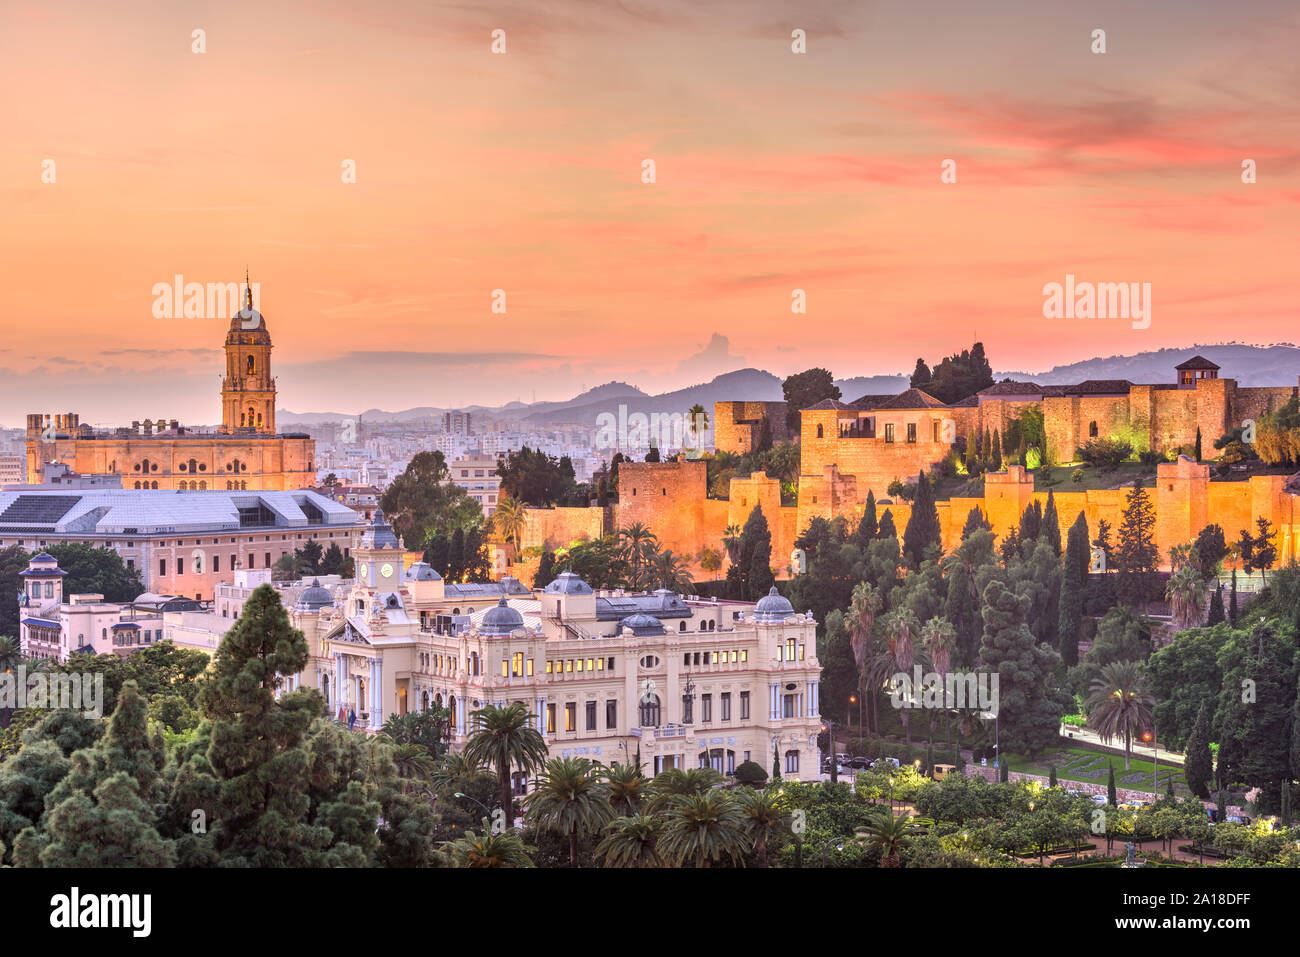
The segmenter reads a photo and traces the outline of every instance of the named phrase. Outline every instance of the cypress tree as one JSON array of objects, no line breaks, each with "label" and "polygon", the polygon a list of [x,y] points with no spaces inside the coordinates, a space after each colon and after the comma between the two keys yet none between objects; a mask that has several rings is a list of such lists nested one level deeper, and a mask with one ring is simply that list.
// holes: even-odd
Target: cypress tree
[{"label": "cypress tree", "polygon": [[1049,788],[1056,788],[1058,785],[1056,768],[1054,764],[1050,766]]},{"label": "cypress tree", "polygon": [[1061,586],[1058,619],[1059,643],[1063,664],[1070,667],[1078,663],[1078,640],[1083,608],[1083,590],[1087,575],[1089,550],[1088,531],[1085,514],[1081,512],[1068,533],[1065,563]]},{"label": "cypress tree", "polygon": [[902,553],[906,563],[911,569],[917,569],[932,548],[941,547],[941,529],[934,497],[933,487],[926,473],[922,471],[918,480],[915,501],[903,536]]},{"label": "cypress tree", "polygon": [[1116,785],[1113,762],[1108,762],[1109,771],[1108,775],[1107,792],[1107,804],[1113,807],[1117,807],[1118,803]]},{"label": "cypress tree", "polygon": [[985,517],[983,512],[979,506],[975,506],[968,512],[968,516],[962,531],[961,538],[964,542],[969,537],[971,533],[977,530],[982,529],[991,531],[991,526]]},{"label": "cypress tree", "polygon": [[892,511],[887,507],[881,517],[877,537],[879,539],[883,539],[898,538]]},{"label": "cypress tree", "polygon": [[876,504],[873,491],[869,490],[863,515],[860,521],[857,534],[858,544],[861,549],[865,550],[869,543],[877,537],[878,527]]},{"label": "cypress tree", "polygon": [[968,431],[965,443],[966,447],[963,461],[968,474],[975,475],[980,471],[979,460],[974,431]]},{"label": "cypress tree", "polygon": [[[781,771],[778,748],[776,742],[773,743],[773,769],[771,778],[773,781],[781,779]],[[832,745],[831,750],[831,759],[832,763],[836,760]]]},{"label": "cypress tree", "polygon": [[741,564],[745,572],[746,601],[755,601],[767,595],[776,581],[770,566],[772,540],[769,526],[760,506],[756,505],[746,522],[742,531]]},{"label": "cypress tree", "polygon": [[1000,751],[998,755],[999,769],[999,781],[1006,784],[1009,780],[1009,769],[1007,761],[1003,754]]},{"label": "cypress tree", "polygon": [[992,470],[1000,472],[1003,468],[1002,443],[1000,430],[995,430],[993,434],[992,459]]},{"label": "cypress tree", "polygon": [[1293,707],[1291,736],[1289,752],[1290,778],[1295,779],[1300,779],[1300,683],[1298,683],[1296,700]]},{"label": "cypress tree", "polygon": [[1235,567],[1232,572],[1230,599],[1228,614],[1228,619],[1234,629],[1238,624],[1238,606],[1237,593],[1236,572]]},{"label": "cypress tree", "polygon": [[452,536],[448,556],[448,565],[447,578],[449,582],[458,583],[462,581],[466,572],[465,535],[463,528],[457,527]]},{"label": "cypress tree", "polygon": [[1022,544],[1035,542],[1039,536],[1042,525],[1042,515],[1041,506],[1035,499],[1022,513],[1019,530],[1019,539]]},{"label": "cypress tree", "polygon": [[1208,615],[1207,626],[1211,627],[1226,620],[1225,612],[1222,595],[1222,586],[1216,583],[1212,593]]},{"label": "cypress tree", "polygon": [[1173,777],[1171,774],[1167,779],[1166,797],[1172,801],[1176,799],[1173,782]]},{"label": "cypress tree", "polygon": [[1062,553],[1062,545],[1059,518],[1053,492],[1049,490],[1049,494],[1042,518],[1040,537],[1044,538],[1052,548],[1055,556],[1059,559]]},{"label": "cypress tree", "polygon": [[1291,788],[1289,780],[1284,780],[1281,787],[1280,815],[1280,820],[1283,827],[1288,827],[1291,823]]},{"label": "cypress tree", "polygon": [[1195,461],[1199,463],[1202,461],[1202,434],[1199,425],[1196,432],[1194,449],[1195,457]]},{"label": "cypress tree", "polygon": [[1210,725],[1209,700],[1201,703],[1187,746],[1184,767],[1185,778],[1189,788],[1195,796],[1205,798],[1209,796],[1209,783],[1213,774],[1212,759],[1209,743]]},{"label": "cypress tree", "polygon": [[991,443],[990,430],[986,427],[983,432],[982,443],[980,449],[981,461],[984,471],[988,471],[992,465],[992,447]]}]

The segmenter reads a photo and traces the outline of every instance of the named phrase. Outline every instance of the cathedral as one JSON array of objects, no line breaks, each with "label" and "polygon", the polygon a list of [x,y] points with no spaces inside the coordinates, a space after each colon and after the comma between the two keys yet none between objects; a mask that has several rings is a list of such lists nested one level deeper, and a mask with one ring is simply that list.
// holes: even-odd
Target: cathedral
[{"label": "cathedral", "polygon": [[315,483],[314,440],[304,433],[277,433],[275,426],[276,388],[270,365],[272,341],[263,316],[253,306],[251,286],[246,281],[243,307],[232,317],[225,340],[226,369],[222,378],[222,423],[216,431],[195,431],[182,426],[174,419],[149,419],[112,430],[96,430],[81,424],[75,412],[51,416],[38,413],[27,415],[26,448],[28,484],[41,484],[46,464],[61,463],[80,474],[120,474],[125,489],[224,490],[292,490],[311,487]]}]

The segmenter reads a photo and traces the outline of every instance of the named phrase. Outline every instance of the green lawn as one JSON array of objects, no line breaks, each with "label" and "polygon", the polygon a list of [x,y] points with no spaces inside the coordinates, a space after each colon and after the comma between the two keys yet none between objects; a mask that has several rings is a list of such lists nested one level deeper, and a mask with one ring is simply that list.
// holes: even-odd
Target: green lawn
[{"label": "green lawn", "polygon": [[[1113,470],[1107,471],[1079,463],[1061,466],[1048,470],[1040,469],[1033,473],[1035,478],[1035,491],[1079,491],[1114,488],[1131,485],[1137,476],[1147,480],[1156,474],[1155,468],[1143,466],[1136,462],[1124,462]],[[1077,469],[1083,472],[1082,480],[1076,484],[1071,478]],[[1049,474],[1055,484],[1049,484],[1046,480]]]},{"label": "green lawn", "polygon": [[[1133,756],[1130,761],[1131,770],[1125,771],[1123,757],[1078,746],[1070,746],[1046,751],[1034,758],[1016,754],[1008,754],[1009,770],[1049,776],[1052,764],[1056,767],[1058,783],[1073,781],[1105,785],[1108,779],[1108,765],[1113,762],[1116,776],[1116,787],[1148,791],[1152,789],[1154,767],[1151,760]],[[1190,796],[1181,767],[1162,764],[1159,770],[1159,795],[1164,796],[1169,779],[1173,779],[1175,794],[1180,798]]]}]

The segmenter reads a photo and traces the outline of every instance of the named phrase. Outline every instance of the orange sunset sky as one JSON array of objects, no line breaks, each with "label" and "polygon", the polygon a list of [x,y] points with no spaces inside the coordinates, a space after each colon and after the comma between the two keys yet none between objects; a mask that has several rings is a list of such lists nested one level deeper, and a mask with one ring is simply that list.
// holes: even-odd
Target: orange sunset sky
[{"label": "orange sunset sky", "polygon": [[[540,3],[320,2],[0,2],[0,248],[7,316],[0,356],[0,424],[22,425],[24,412],[80,411],[84,422],[114,424],[163,415],[194,424],[217,422],[224,319],[154,319],[154,283],[236,281],[249,266],[274,342],[281,408],[337,412],[560,399],[615,378],[658,392],[750,365],[781,375],[819,364],[842,376],[903,372],[982,338],[995,369],[1035,371],[1083,358],[1204,342],[1296,340],[1300,202],[1300,11],[1286,2],[748,2],[549,1]],[[1152,325],[1139,331],[1123,320],[1044,320],[1042,287],[1070,273],[1082,280],[1152,283]],[[790,314],[792,289],[807,291],[807,315]],[[942,160],[956,160],[957,183],[940,183]],[[506,290],[507,314],[491,313],[491,291]],[[807,31],[807,54],[791,53],[793,29]],[[1242,184],[1241,162],[1256,160],[1258,183]],[[506,31],[506,54],[490,52],[492,30]],[[1106,54],[1089,51],[1095,28],[1106,30]],[[657,183],[641,183],[641,162],[656,161]],[[194,29],[206,31],[206,53],[192,53]],[[341,182],[346,159],[356,161],[357,183]],[[44,160],[55,161],[56,182],[42,183]]]}]

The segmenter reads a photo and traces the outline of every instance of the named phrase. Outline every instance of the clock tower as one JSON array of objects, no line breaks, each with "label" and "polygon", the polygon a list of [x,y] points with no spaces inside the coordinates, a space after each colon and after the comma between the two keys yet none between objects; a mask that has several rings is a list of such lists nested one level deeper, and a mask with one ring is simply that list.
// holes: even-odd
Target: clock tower
[{"label": "clock tower", "polygon": [[241,309],[231,320],[225,343],[226,369],[222,385],[222,432],[228,434],[276,435],[275,412],[276,390],[275,380],[270,374],[270,356],[272,344],[263,316],[254,308],[251,288],[246,273],[245,296]]},{"label": "clock tower", "polygon": [[357,584],[361,587],[384,591],[396,591],[401,587],[403,556],[404,552],[390,525],[384,520],[382,509],[376,508],[372,522],[363,533],[358,545],[353,551]]}]

